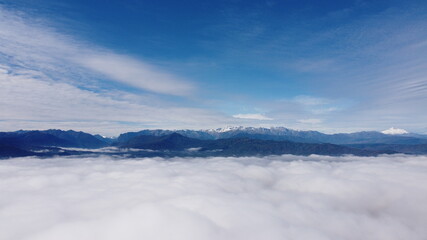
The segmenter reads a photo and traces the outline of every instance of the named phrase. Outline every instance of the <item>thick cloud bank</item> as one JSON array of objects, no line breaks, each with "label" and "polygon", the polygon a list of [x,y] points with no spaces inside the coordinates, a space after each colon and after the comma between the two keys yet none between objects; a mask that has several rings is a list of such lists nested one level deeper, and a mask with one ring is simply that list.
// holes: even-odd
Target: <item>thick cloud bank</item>
[{"label": "thick cloud bank", "polygon": [[0,161],[0,213],[1,239],[61,240],[160,239],[177,239],[188,240],[219,239],[242,240],[260,239],[265,240],[286,239],[321,240],[332,239],[419,240],[427,238],[427,157],[395,155],[369,158],[365,157],[285,156],[260,158],[156,159],[66,158],[45,159],[23,158]]}]

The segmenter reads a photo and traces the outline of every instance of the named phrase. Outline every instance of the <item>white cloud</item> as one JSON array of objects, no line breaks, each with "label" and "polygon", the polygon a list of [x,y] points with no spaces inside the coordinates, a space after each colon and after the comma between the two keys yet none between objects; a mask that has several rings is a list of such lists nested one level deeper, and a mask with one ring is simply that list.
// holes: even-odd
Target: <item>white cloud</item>
[{"label": "white cloud", "polygon": [[400,134],[407,134],[408,132],[406,130],[392,127],[386,130],[382,131],[382,133],[387,134],[393,135]]},{"label": "white cloud", "polygon": [[[298,119],[306,119],[317,118],[320,113],[326,124],[316,126],[316,130],[326,130],[330,132],[370,130],[378,129],[384,126],[400,126],[411,131],[420,131],[425,132],[427,91],[426,70],[426,46],[425,15],[423,11],[414,9],[395,9],[395,11],[383,11],[344,25],[336,29],[313,32],[313,36],[299,42],[303,45],[296,46],[292,40],[292,48],[296,51],[313,52],[300,63],[309,67],[304,70],[316,72],[316,75],[306,80],[312,96],[299,96],[287,100],[286,107],[269,108],[275,103],[269,102],[262,108],[273,121],[267,122],[276,125],[298,128],[302,126],[292,124]],[[33,79],[44,80],[47,75],[52,80],[90,91],[94,90],[93,95],[111,95],[115,93],[101,93],[97,90],[126,85],[156,93],[182,96],[197,92],[195,84],[172,73],[143,61],[84,42],[59,32],[50,23],[27,14],[6,10],[0,6],[0,65],[7,64],[10,69],[0,71],[4,73],[14,72],[18,69],[33,70]],[[7,121],[2,117],[0,124],[1,130],[15,130],[19,127],[38,126],[55,127],[59,125],[74,129],[72,122],[77,127],[89,130],[102,127],[112,131],[123,128],[108,118],[101,123],[79,122],[72,117],[60,123],[47,119],[24,123],[18,119]],[[213,128],[231,124],[243,125],[248,123],[247,119],[242,118],[231,120],[217,114],[214,121],[199,123],[201,128]],[[191,118],[198,115],[200,109],[195,112],[187,111],[187,118],[191,120],[185,124],[159,123],[156,127],[171,127],[175,128],[192,126]],[[135,112],[135,118],[147,119],[158,113],[141,111],[145,114],[142,118],[139,112]],[[135,129],[157,124],[149,121],[142,121]],[[327,42],[334,47],[334,52],[327,51],[322,45]],[[340,105],[342,99],[353,101],[354,106]],[[148,101],[142,105],[149,106],[158,105],[157,101]],[[275,64],[284,60],[265,56]],[[254,126],[265,123],[254,119],[250,124]],[[274,36],[274,42],[284,45],[281,39]],[[26,109],[17,109],[17,115],[25,113]],[[8,107],[1,106],[3,117],[3,109],[14,109],[12,105]],[[255,44],[263,48],[271,44]],[[299,58],[287,60],[298,63]],[[243,50],[249,53],[257,48]],[[58,116],[65,112],[58,109]],[[230,44],[234,52],[236,44]],[[327,98],[319,98],[314,96],[327,96]],[[360,38],[360,36],[370,36],[370,38]],[[333,71],[327,73],[331,66]],[[378,32],[378,27],[384,31]],[[38,112],[36,107],[32,112]],[[24,99],[25,95],[18,97]]]},{"label": "white cloud", "polygon": [[[28,68],[46,73],[51,73],[56,75],[58,79],[65,78],[61,75],[71,76],[74,74],[80,74],[83,79],[79,84],[87,84],[87,75],[101,74],[104,78],[141,89],[157,93],[183,96],[191,94],[195,88],[194,84],[184,80],[146,62],[138,60],[126,55],[120,55],[106,49],[79,41],[71,37],[60,33],[53,28],[49,27],[49,23],[18,12],[8,11],[0,6],[0,52],[6,56],[2,61],[0,53],[0,64],[1,62],[20,67]],[[96,84],[103,84],[101,80]],[[75,79],[67,81],[79,81]],[[94,78],[89,81],[93,82]]]},{"label": "white cloud", "polygon": [[185,159],[177,158],[166,161],[160,158],[150,159],[70,158],[39,159],[25,158],[0,161],[0,225],[8,227],[2,229],[2,238],[11,240],[91,239],[186,239],[228,239],[239,240],[270,239],[344,239],[348,240],[365,239],[382,239],[393,240],[402,239],[421,240],[427,238],[427,210],[424,206],[427,199],[427,189],[422,183],[427,181],[427,157],[421,156],[339,157],[312,156],[307,157],[285,155],[265,158],[229,158]]},{"label": "white cloud", "polygon": [[297,121],[300,123],[307,124],[318,124],[324,122],[320,119],[301,119]]},{"label": "white cloud", "polygon": [[[23,13],[6,10],[0,6],[0,102],[1,108],[0,131],[13,131],[19,129],[42,129],[51,128],[72,129],[105,134],[111,136],[124,131],[137,130],[144,128],[201,128],[206,126],[219,127],[231,123],[232,118],[217,112],[188,106],[173,96],[166,98],[164,94],[183,96],[191,95],[195,89],[194,84],[146,62],[124,55],[117,54],[109,50],[76,40],[72,37],[62,34],[50,27],[48,22]],[[132,93],[126,92],[126,85],[149,91]]]},{"label": "white cloud", "polygon": [[274,119],[264,116],[266,115],[260,114],[236,114],[232,116],[235,118],[243,119],[260,120],[272,120]]},{"label": "white cloud", "polygon": [[72,129],[105,134],[110,136],[118,134],[124,131],[136,130],[149,127],[155,127],[172,128],[176,127],[191,128],[200,128],[207,124],[225,124],[226,118],[217,113],[195,108],[186,108],[164,103],[159,105],[158,100],[146,98],[141,104],[135,101],[114,97],[109,94],[97,93],[87,90],[83,90],[69,84],[54,81],[42,76],[36,79],[33,73],[27,74],[14,74],[0,71],[0,100],[1,112],[0,127],[1,131],[23,129],[45,129],[49,128]]},{"label": "white cloud", "polygon": [[194,86],[187,82],[179,79],[171,74],[165,73],[155,67],[129,57],[115,54],[98,54],[96,55],[91,55],[77,58],[76,61],[92,70],[96,71],[105,75],[112,79],[131,86],[155,92],[167,94],[180,95],[184,96],[189,94],[194,90]]},{"label": "white cloud", "polygon": [[310,96],[301,95],[299,96],[294,97],[293,101],[294,101],[300,104],[310,106],[315,106],[329,104],[330,102],[330,100],[323,98],[314,97]]}]

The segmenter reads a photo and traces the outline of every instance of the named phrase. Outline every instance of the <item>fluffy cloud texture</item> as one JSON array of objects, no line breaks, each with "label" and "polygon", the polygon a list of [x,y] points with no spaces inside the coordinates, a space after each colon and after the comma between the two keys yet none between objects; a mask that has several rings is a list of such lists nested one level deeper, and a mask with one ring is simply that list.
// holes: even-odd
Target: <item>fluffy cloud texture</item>
[{"label": "fluffy cloud texture", "polygon": [[1,234],[3,239],[63,239],[186,239],[246,239],[307,239],[325,240],[330,239],[388,239],[427,239],[427,209],[424,205],[427,201],[427,157],[395,155],[372,158],[360,157],[333,157],[317,156],[303,157],[286,155],[266,158],[178,158],[166,160],[161,158],[149,159],[114,159],[106,157],[92,158],[63,158],[45,159],[23,158],[0,161],[0,225],[4,227]]}]

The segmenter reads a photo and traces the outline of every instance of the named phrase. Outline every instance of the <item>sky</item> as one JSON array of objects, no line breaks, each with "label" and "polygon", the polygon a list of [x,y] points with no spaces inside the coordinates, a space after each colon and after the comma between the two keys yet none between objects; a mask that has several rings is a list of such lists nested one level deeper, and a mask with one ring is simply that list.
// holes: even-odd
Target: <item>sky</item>
[{"label": "sky", "polygon": [[250,240],[267,239],[274,240],[291,239],[324,240],[340,239],[347,240],[399,240],[403,239],[420,240],[426,239],[427,208],[424,204],[427,200],[427,156],[385,155],[374,157],[360,157],[350,156],[332,157],[311,155],[306,157],[302,156],[283,155],[266,157],[227,158],[113,159],[106,156],[94,157],[60,157],[45,159],[27,157],[0,161],[0,190],[2,194],[0,201],[0,224],[8,227],[2,229],[3,239],[39,240],[146,239],[156,239],[199,240]]},{"label": "sky", "polygon": [[282,126],[295,129],[329,132],[350,132],[366,130],[382,130],[394,127],[417,133],[427,133],[427,3],[423,1],[295,1],[291,0],[277,1],[99,1],[0,0],[0,131],[12,131],[20,129],[74,129],[111,136],[124,132],[148,128],[183,129],[204,129],[231,126],[250,126],[259,127]]}]

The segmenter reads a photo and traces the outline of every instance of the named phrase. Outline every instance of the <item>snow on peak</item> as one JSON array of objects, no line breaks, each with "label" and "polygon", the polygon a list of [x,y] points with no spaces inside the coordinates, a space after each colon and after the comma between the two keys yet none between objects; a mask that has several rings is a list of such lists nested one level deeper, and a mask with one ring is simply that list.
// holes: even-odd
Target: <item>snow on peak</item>
[{"label": "snow on peak", "polygon": [[272,132],[276,132],[293,131],[284,127],[255,127],[235,126],[228,126],[223,128],[209,129],[204,131],[211,132],[222,133],[226,132],[235,131],[254,132],[260,133],[265,132],[271,131]]},{"label": "snow on peak", "polygon": [[224,128],[219,128],[214,131],[219,132],[226,132],[236,130],[242,130],[245,128],[242,126],[236,126],[238,127],[232,126],[228,126]]},{"label": "snow on peak", "polygon": [[406,130],[392,127],[390,128],[381,132],[384,134],[394,135],[403,134],[407,134],[408,132]]}]

